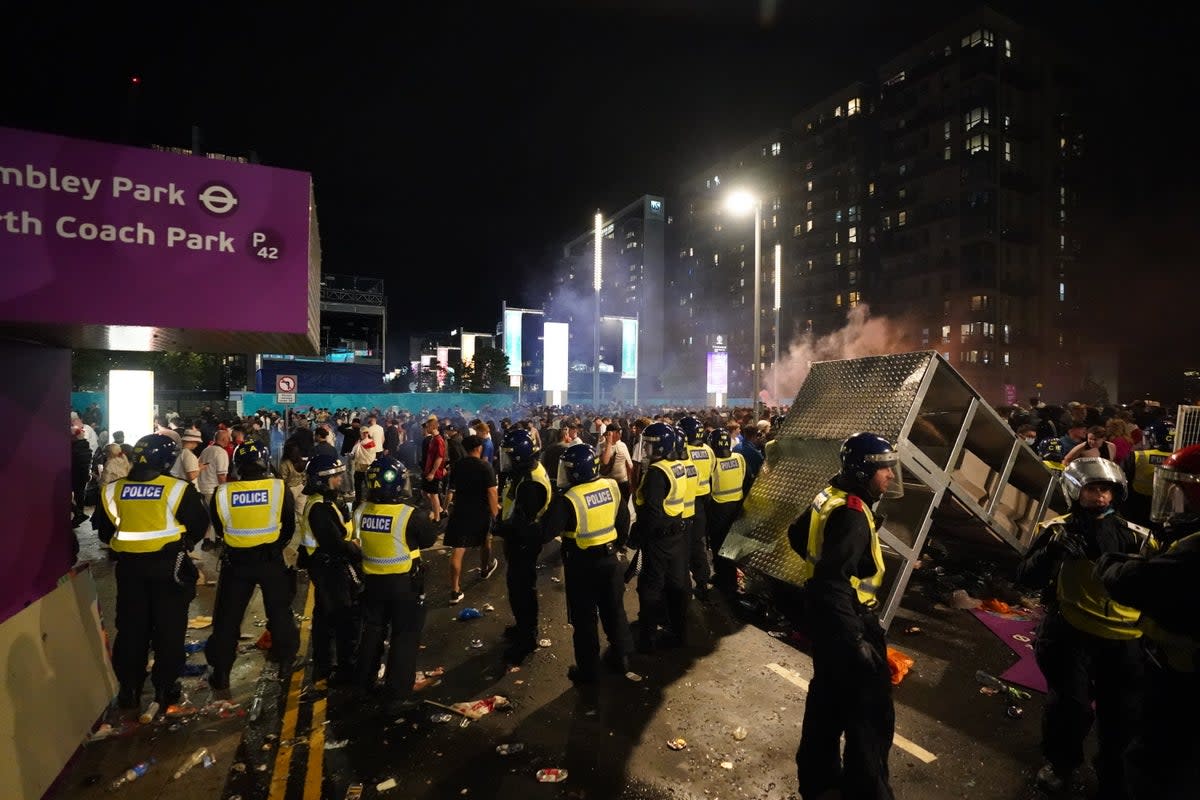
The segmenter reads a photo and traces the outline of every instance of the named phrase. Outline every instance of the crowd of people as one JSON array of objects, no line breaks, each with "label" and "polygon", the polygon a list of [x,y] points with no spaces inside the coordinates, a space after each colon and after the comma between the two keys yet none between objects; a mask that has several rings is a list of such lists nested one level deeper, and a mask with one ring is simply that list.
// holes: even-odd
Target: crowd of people
[{"label": "crowd of people", "polygon": [[[575,656],[567,676],[581,686],[628,671],[630,657],[687,645],[689,603],[737,593],[737,566],[720,556],[721,547],[780,430],[783,414],[758,416],[750,409],[668,410],[580,413],[576,409],[530,408],[525,415],[494,420],[449,409],[419,413],[313,409],[283,418],[268,411],[225,420],[207,410],[192,420],[167,419],[134,446],[108,445],[83,418],[71,418],[79,461],[92,440],[106,458],[87,459],[99,497],[76,499],[76,522],[84,505],[96,505],[91,523],[120,563],[114,665],[121,683],[118,706],[134,709],[141,698],[148,649],[181,651],[188,604],[196,591],[189,550],[222,547],[213,632],[206,647],[213,691],[228,691],[239,626],[254,587],[261,588],[272,635],[271,658],[285,677],[300,657],[292,609],[298,570],[306,570],[315,594],[312,634],[313,680],[381,697],[389,713],[410,703],[418,685],[415,664],[427,605],[463,602],[466,551],[478,550],[480,581],[489,580],[502,566],[492,537],[500,538],[512,623],[505,631],[504,661],[518,666],[536,649],[540,624],[535,571],[544,546],[559,539]],[[1104,797],[1169,797],[1194,776],[1196,735],[1168,742],[1156,727],[1199,711],[1200,628],[1171,605],[1176,588],[1200,577],[1200,446],[1173,453],[1171,416],[1155,406],[1097,408],[1077,403],[1057,408],[1036,403],[998,409],[1016,433],[1061,475],[1071,513],[1047,522],[1020,564],[1017,579],[1043,590],[1047,610],[1035,650],[1048,683],[1040,786],[1050,792],[1065,789],[1083,758],[1082,744],[1095,716],[1099,721],[1101,790]],[[892,797],[887,762],[894,724],[884,631],[876,614],[885,565],[873,510],[880,499],[903,491],[894,443],[864,431],[842,443],[840,470],[788,530],[788,542],[809,567],[804,599],[815,667],[796,762],[802,796]],[[450,550],[449,586],[427,588],[421,554],[439,543]],[[157,657],[150,678],[163,705],[178,695],[177,662]],[[1151,767],[1164,748],[1182,756],[1175,771]],[[626,617],[624,593],[636,579],[637,618]]]}]

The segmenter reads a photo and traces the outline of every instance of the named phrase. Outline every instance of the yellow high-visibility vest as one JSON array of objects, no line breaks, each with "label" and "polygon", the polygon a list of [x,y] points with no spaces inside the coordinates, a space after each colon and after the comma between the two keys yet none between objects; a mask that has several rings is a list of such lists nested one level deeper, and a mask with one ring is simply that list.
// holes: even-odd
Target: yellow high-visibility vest
[{"label": "yellow high-visibility vest", "polygon": [[659,470],[666,476],[669,482],[669,489],[668,494],[664,501],[664,513],[672,518],[682,516],[685,499],[685,488],[686,469],[681,463],[664,459],[652,463],[646,471],[635,495],[635,506],[645,506],[642,488],[651,470]]},{"label": "yellow high-visibility vest", "polygon": [[[305,547],[310,555],[318,549],[318,543],[311,529],[310,522],[310,512],[321,503],[329,503],[321,494],[310,495],[300,519],[301,545]],[[352,539],[354,530],[352,522],[344,519],[340,504],[330,503],[335,510],[345,529],[344,539],[348,541]]]},{"label": "yellow high-visibility vest", "polygon": [[545,499],[542,506],[535,515],[535,520],[539,520],[549,506],[553,494],[548,474],[543,465],[539,461],[532,470],[522,474],[514,480],[510,481],[505,491],[501,506],[501,520],[506,521],[511,519],[515,506],[519,486],[526,480],[531,480],[542,486],[545,491]]},{"label": "yellow high-visibility vest", "polygon": [[718,503],[728,503],[737,502],[743,499],[743,487],[746,474],[746,463],[743,455],[739,453],[733,453],[727,458],[716,459],[712,476],[712,499]]},{"label": "yellow high-visibility vest", "polygon": [[617,539],[616,521],[620,500],[620,491],[617,482],[610,478],[598,478],[589,482],[572,486],[564,492],[564,496],[572,505],[575,511],[576,525],[573,530],[563,532],[564,538],[572,539],[579,548],[583,549],[608,543]]},{"label": "yellow high-visibility vest", "polygon": [[682,515],[683,519],[692,519],[695,515],[695,511],[698,483],[698,471],[695,465],[689,461],[681,461],[685,471],[684,483],[684,503]]},{"label": "yellow high-visibility vest", "polygon": [[1153,478],[1156,467],[1161,464],[1169,457],[1171,453],[1158,450],[1139,450],[1134,453],[1135,460],[1133,481],[1131,488],[1133,492],[1150,498],[1153,494]]},{"label": "yellow high-visibility vest", "polygon": [[402,574],[411,571],[413,559],[420,557],[420,551],[416,549],[409,551],[407,543],[407,527],[415,509],[407,504],[378,504],[366,501],[353,514],[354,529],[362,547],[363,570],[367,575]]},{"label": "yellow high-visibility vest", "polygon": [[[1138,638],[1143,634],[1138,624],[1141,614],[1137,609],[1117,603],[1108,594],[1102,583],[1094,574],[1095,562],[1086,558],[1065,558],[1060,566],[1056,583],[1056,597],[1062,615],[1073,627],[1101,638],[1113,640],[1124,640]],[[1040,523],[1041,528],[1060,528],[1053,535],[1061,535],[1061,528],[1070,518],[1070,514]]]},{"label": "yellow high-visibility vest", "polygon": [[[817,494],[811,505],[810,521],[805,561],[808,566],[808,576],[812,575],[816,565],[819,561],[823,544],[825,527],[831,513],[836,509],[848,504],[848,493],[829,485]],[[850,577],[849,581],[860,603],[868,607],[874,607],[877,603],[877,595],[884,573],[882,550],[870,506],[855,497],[860,509],[865,515],[869,526],[871,541],[871,555],[877,571],[867,578]]]},{"label": "yellow high-visibility vest", "polygon": [[283,496],[286,489],[282,480],[274,478],[265,478],[260,480],[237,481],[219,485],[215,491],[213,501],[223,528],[223,536],[227,545],[237,548],[248,548],[277,541],[282,528],[282,512]]},{"label": "yellow high-visibility vest", "polygon": [[697,472],[697,497],[702,497],[711,493],[711,481],[715,459],[715,455],[709,445],[703,444],[696,446],[688,446],[688,451],[691,463],[695,465]]},{"label": "yellow high-visibility vest", "polygon": [[180,540],[185,529],[176,516],[184,492],[189,483],[167,475],[161,475],[150,480],[138,481],[123,478],[105,486],[102,499],[103,507],[116,532],[110,543],[111,550],[121,553],[148,553],[160,551],[167,545]]}]

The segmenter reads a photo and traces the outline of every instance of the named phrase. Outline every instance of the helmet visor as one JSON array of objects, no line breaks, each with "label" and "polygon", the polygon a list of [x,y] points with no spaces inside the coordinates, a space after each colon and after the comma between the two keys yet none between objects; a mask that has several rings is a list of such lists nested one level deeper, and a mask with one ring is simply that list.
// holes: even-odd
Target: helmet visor
[{"label": "helmet visor", "polygon": [[1188,487],[1193,492],[1200,491],[1200,475],[1184,472],[1159,465],[1155,471],[1153,483],[1153,492],[1150,516],[1153,522],[1164,522],[1172,516],[1187,510]]},{"label": "helmet visor", "polygon": [[[864,462],[877,468],[885,467],[890,468],[894,477],[881,494],[881,498],[888,499],[894,499],[903,497],[904,492],[902,468],[898,453],[892,452],[869,454],[863,457]],[[878,476],[878,469],[872,474]]]}]

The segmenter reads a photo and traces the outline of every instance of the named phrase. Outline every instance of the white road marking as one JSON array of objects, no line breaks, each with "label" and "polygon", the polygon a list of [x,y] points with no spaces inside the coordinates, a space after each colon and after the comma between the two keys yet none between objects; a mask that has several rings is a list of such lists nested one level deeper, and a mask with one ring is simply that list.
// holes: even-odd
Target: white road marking
[{"label": "white road marking", "polygon": [[[894,734],[893,744],[924,763],[931,763],[937,759],[936,755],[897,733]],[[793,671],[775,663],[769,663],[766,667],[806,692],[809,690],[809,681]]]}]

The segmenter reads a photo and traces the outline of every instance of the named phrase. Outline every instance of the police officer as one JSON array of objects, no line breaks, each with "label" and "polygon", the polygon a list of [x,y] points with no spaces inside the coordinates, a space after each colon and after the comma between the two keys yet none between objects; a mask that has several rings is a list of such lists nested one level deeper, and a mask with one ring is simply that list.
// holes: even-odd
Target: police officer
[{"label": "police officer", "polygon": [[359,657],[359,686],[368,691],[374,690],[385,639],[388,643],[384,688],[385,707],[388,713],[394,712],[410,698],[414,684],[417,654],[425,619],[423,572],[420,550],[434,545],[438,534],[437,527],[428,517],[402,501],[408,472],[399,460],[385,455],[376,459],[366,471],[365,480],[366,501],[355,510],[353,519],[356,536],[361,545],[364,589],[362,600],[363,629]]},{"label": "police officer", "polygon": [[711,490],[711,474],[715,458],[711,449],[704,440],[703,424],[693,415],[680,420],[679,427],[684,437],[684,449],[687,459],[686,466],[694,491],[694,512],[689,532],[689,565],[692,578],[696,588],[696,594],[702,599],[707,598],[708,590],[712,575],[712,569],[709,563],[709,550],[707,516],[707,505]]},{"label": "police officer", "polygon": [[609,644],[602,661],[616,674],[628,672],[628,656],[634,647],[623,603],[623,566],[617,557],[617,533],[622,515],[628,515],[628,508],[620,503],[620,490],[615,480],[598,476],[599,458],[592,445],[578,444],[567,449],[561,459],[570,487],[554,499],[547,515],[547,530],[562,535],[562,555],[569,620],[573,627],[575,663],[567,672],[571,680],[582,685],[597,681],[601,661],[599,639],[596,624],[598,615]]},{"label": "police officer", "polygon": [[1138,524],[1147,525],[1151,524],[1150,513],[1151,500],[1153,495],[1155,470],[1171,456],[1174,439],[1174,429],[1165,426],[1153,432],[1151,446],[1146,449],[1132,451],[1126,460],[1125,471],[1130,483],[1130,497],[1121,510],[1125,516]]},{"label": "police officer", "polygon": [[548,474],[539,457],[541,451],[527,430],[511,427],[506,433],[501,447],[511,471],[501,499],[501,511],[497,534],[504,540],[507,590],[515,624],[505,629],[505,636],[510,642],[504,653],[505,662],[518,665],[537,648],[538,632],[537,563],[543,544],[559,532],[546,533],[541,521],[551,501],[552,489]]},{"label": "police officer", "polygon": [[1062,489],[1072,508],[1067,515],[1041,523],[1042,530],[1018,566],[1017,579],[1030,587],[1042,588],[1048,608],[1037,635],[1035,657],[1048,685],[1042,732],[1042,751],[1047,763],[1036,773],[1038,787],[1056,793],[1069,786],[1073,773],[1083,760],[1083,743],[1095,718],[1099,719],[1097,772],[1101,797],[1125,797],[1122,757],[1138,718],[1143,670],[1138,611],[1111,598],[1094,571],[1098,559],[1105,553],[1132,555],[1142,550],[1150,532],[1118,516],[1113,505],[1126,497],[1126,476],[1114,462],[1102,458],[1086,457],[1073,460],[1063,472]]},{"label": "police officer", "polygon": [[706,510],[710,546],[713,558],[714,587],[730,596],[736,592],[736,567],[732,561],[719,555],[721,547],[741,509],[743,497],[743,487],[746,477],[746,463],[742,454],[731,452],[731,440],[726,428],[718,428],[710,433],[708,443],[713,455],[713,467],[710,478],[711,487]]},{"label": "police officer", "polygon": [[[339,500],[339,491],[344,480],[345,466],[341,460],[328,455],[315,455],[307,462],[304,492],[308,497],[301,519],[301,566],[308,570],[315,594],[312,628],[314,681],[330,680],[347,685],[355,676],[355,648],[358,640],[356,602],[362,586],[357,567],[361,554],[344,506]],[[334,672],[333,646],[336,640],[337,664]]]},{"label": "police officer", "polygon": [[694,582],[696,595],[706,596],[700,587],[706,587],[708,580],[711,576],[707,562],[707,554],[703,553],[702,546],[698,555],[696,545],[695,528],[697,509],[698,471],[690,461],[685,432],[676,424],[674,431],[676,438],[676,447],[673,460],[684,468],[684,503],[682,516],[683,532],[688,550],[687,557],[689,574]]},{"label": "police officer", "polygon": [[207,532],[208,516],[198,491],[188,482],[168,475],[180,448],[169,436],[154,434],[140,438],[133,449],[130,475],[105,486],[92,520],[100,541],[110,546],[116,558],[116,633],[112,654],[114,670],[119,683],[118,706],[123,709],[138,709],[145,679],[148,650],[152,648],[155,655],[151,677],[156,700],[162,708],[179,701],[182,689],[177,679],[185,661],[184,644],[190,601],[195,597],[198,572],[188,553]]},{"label": "police officer", "polygon": [[[812,642],[813,676],[804,715],[801,739],[796,755],[800,794],[807,800],[838,790],[842,797],[882,799],[894,797],[889,782],[888,756],[893,737],[895,719],[884,631],[875,612],[885,566],[872,508],[883,495],[899,493],[898,455],[887,440],[870,432],[859,432],[844,441],[840,450],[841,469],[788,530],[791,547],[804,558],[809,576],[805,586],[805,613]],[[838,740],[845,735],[844,764]]]},{"label": "police officer", "polygon": [[[682,519],[687,489],[686,467],[674,459],[677,443],[675,429],[666,423],[657,422],[647,426],[642,435],[643,451],[648,463],[635,496],[637,519],[632,527],[630,541],[632,548],[641,550],[641,570],[638,580],[639,613],[637,643],[639,652],[652,652],[659,645],[680,646],[686,644],[686,614],[690,591],[688,571],[688,545]],[[666,634],[660,637],[659,627],[665,628]]]},{"label": "police officer", "polygon": [[239,479],[218,486],[210,504],[210,517],[218,541],[224,540],[213,617],[213,631],[205,646],[205,656],[212,669],[209,679],[210,687],[221,696],[228,697],[230,676],[245,610],[256,586],[260,587],[271,636],[270,659],[281,664],[280,676],[288,677],[299,646],[299,636],[292,610],[293,576],[283,558],[283,548],[293,537],[295,526],[295,500],[282,481],[270,475],[267,449],[252,439],[239,444],[233,456]]},{"label": "police officer", "polygon": [[1180,588],[1200,585],[1200,444],[1175,451],[1155,472],[1152,519],[1162,527],[1156,537],[1167,549],[1151,557],[1102,554],[1095,569],[1113,600],[1142,609],[1143,644],[1148,654],[1142,722],[1125,754],[1125,767],[1131,795],[1135,800],[1153,799],[1178,800],[1194,797],[1200,781],[1200,734],[1195,721],[1200,713],[1200,624],[1191,603],[1181,602]]},{"label": "police officer", "polygon": [[1050,438],[1043,441],[1039,449],[1039,454],[1045,467],[1053,472],[1062,472],[1064,468],[1062,461],[1063,457],[1062,444],[1060,438]]}]

